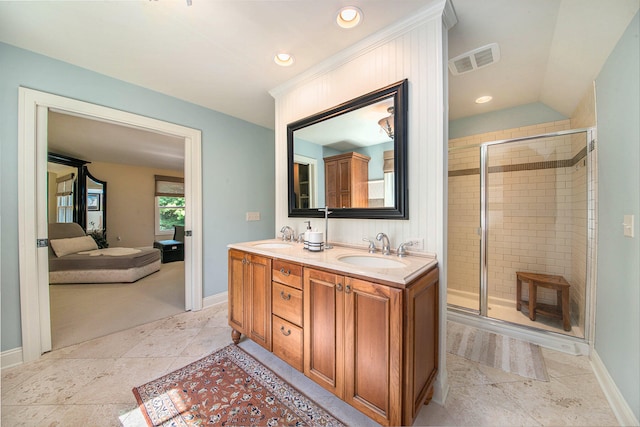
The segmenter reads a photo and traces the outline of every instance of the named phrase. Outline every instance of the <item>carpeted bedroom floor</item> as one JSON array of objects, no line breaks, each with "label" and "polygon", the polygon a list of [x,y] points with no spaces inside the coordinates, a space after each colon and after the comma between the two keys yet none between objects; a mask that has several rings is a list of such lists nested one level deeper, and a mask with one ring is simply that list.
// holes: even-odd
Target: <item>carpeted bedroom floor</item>
[{"label": "carpeted bedroom floor", "polygon": [[52,348],[55,350],[168,317],[185,311],[184,270],[184,262],[174,262],[161,265],[161,270],[133,283],[91,284],[62,284],[50,285],[50,297],[52,340]]}]

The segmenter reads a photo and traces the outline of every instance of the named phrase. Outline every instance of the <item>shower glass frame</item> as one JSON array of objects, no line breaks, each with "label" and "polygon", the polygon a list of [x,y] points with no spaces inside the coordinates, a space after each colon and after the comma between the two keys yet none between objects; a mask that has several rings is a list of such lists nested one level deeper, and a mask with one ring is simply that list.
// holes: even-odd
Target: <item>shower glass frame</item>
[{"label": "shower glass frame", "polygon": [[[587,208],[587,228],[586,232],[587,242],[585,266],[584,339],[588,341],[592,331],[591,317],[592,313],[593,289],[593,276],[592,263],[594,259],[594,247],[595,231],[593,225],[595,221],[594,215],[595,210],[593,170],[591,155],[595,147],[595,128],[582,128],[502,140],[492,141],[450,149],[450,151],[467,150],[475,148],[480,149],[480,222],[478,230],[480,237],[480,255],[479,264],[480,276],[479,281],[480,285],[479,294],[479,310],[459,306],[447,303],[449,307],[454,309],[488,318],[489,304],[489,276],[488,255],[489,245],[487,221],[488,217],[488,208],[489,147],[500,145],[584,133],[585,137],[587,171],[586,176]],[[541,329],[533,328],[543,333],[557,333]],[[489,318],[493,321],[503,322],[504,320],[497,318]],[[518,325],[527,328],[531,328],[525,325]]]}]

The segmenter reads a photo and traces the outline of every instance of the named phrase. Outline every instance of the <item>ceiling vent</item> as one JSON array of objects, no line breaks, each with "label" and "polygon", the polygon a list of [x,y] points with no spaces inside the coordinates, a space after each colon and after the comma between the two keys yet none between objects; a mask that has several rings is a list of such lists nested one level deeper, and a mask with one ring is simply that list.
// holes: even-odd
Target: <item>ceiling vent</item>
[{"label": "ceiling vent", "polygon": [[449,60],[448,63],[450,71],[454,75],[461,75],[487,66],[499,61],[500,59],[500,50],[497,43],[493,43],[465,53]]}]

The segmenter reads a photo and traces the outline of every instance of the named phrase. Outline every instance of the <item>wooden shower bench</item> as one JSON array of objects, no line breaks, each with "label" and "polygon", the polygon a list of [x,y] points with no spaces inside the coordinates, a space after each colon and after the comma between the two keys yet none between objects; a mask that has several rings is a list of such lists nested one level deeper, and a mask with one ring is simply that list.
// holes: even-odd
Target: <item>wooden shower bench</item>
[{"label": "wooden shower bench", "polygon": [[[569,291],[570,285],[562,276],[524,272],[516,272],[517,280],[517,310],[521,312],[522,303],[527,301],[522,301],[522,282],[529,282],[529,299],[528,303],[529,313],[529,317],[532,321],[536,321],[536,314],[545,315],[562,319],[563,323],[563,327],[565,331],[571,331],[570,318],[570,300]],[[556,306],[545,304],[537,304],[537,288],[540,287],[557,290],[557,302]]]}]

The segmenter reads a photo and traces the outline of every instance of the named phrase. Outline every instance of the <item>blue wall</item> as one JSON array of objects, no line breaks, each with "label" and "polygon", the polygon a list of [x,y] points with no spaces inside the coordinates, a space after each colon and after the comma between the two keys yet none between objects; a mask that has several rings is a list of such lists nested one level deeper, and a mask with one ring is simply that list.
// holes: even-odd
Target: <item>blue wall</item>
[{"label": "blue wall", "polygon": [[[636,419],[640,419],[640,232],[639,224],[640,210],[640,126],[640,18],[637,14],[607,60],[596,80],[598,139],[598,206],[597,297],[595,349],[635,415]],[[624,237],[621,223],[625,214],[635,214],[635,238]]]},{"label": "blue wall", "polygon": [[466,136],[533,125],[537,124],[563,120],[568,118],[543,104],[538,102],[515,107],[449,121],[449,139],[454,139]]},{"label": "blue wall", "polygon": [[[22,86],[142,115],[202,130],[203,194],[203,296],[208,296],[227,291],[227,243],[274,237],[275,227],[275,136],[272,130],[193,104],[0,42],[0,174],[1,226],[0,230],[1,270],[1,351],[21,347],[18,244],[17,178],[18,142],[18,87]],[[260,211],[261,221],[245,222],[246,211]]]}]

